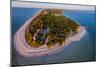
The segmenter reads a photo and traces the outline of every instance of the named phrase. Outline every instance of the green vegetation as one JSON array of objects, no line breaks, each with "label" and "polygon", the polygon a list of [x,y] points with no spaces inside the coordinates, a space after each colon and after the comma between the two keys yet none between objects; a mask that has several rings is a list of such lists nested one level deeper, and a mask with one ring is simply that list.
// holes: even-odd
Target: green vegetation
[{"label": "green vegetation", "polygon": [[79,24],[77,24],[77,23],[73,21],[68,18],[67,18],[62,14],[62,10],[52,9],[48,9],[43,11],[36,17],[36,18],[32,20],[30,26],[29,24],[28,28],[25,33],[25,37],[28,44],[32,47],[38,47],[44,45],[42,44],[46,44],[48,46],[53,46],[58,43],[59,43],[61,46],[64,41],[65,41],[66,37],[71,36],[75,34],[76,34],[77,30],[79,26]]}]

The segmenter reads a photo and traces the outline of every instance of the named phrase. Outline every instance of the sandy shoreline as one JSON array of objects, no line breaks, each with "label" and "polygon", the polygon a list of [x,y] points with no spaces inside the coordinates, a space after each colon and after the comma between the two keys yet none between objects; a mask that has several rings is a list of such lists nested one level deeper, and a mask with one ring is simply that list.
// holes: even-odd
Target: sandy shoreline
[{"label": "sandy shoreline", "polygon": [[86,34],[86,30],[85,27],[81,26],[79,27],[78,32],[76,35],[72,36],[71,36],[67,38],[66,39],[65,43],[64,44],[66,45],[59,46],[55,46],[55,47],[50,49],[46,47],[48,46],[45,45],[39,48],[33,48],[27,45],[26,41],[25,40],[25,30],[28,24],[30,24],[31,20],[32,20],[43,10],[40,11],[34,16],[25,22],[25,23],[16,33],[14,39],[14,45],[17,51],[22,55],[26,57],[31,57],[42,56],[47,54],[51,54],[61,51],[63,48],[64,50],[64,46],[65,47],[70,44],[70,43],[74,41],[78,41]]}]

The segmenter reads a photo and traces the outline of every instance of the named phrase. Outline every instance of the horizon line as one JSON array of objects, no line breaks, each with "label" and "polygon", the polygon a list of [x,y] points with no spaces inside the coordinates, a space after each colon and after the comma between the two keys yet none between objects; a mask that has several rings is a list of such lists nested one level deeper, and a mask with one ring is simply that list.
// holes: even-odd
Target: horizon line
[{"label": "horizon line", "polygon": [[45,8],[52,9],[57,9],[70,10],[82,10],[95,11],[96,7],[95,9],[95,6],[90,6],[92,5],[88,6],[90,5],[79,5],[75,4],[77,5],[73,4],[67,4],[53,3],[47,3],[43,2],[45,3],[41,2],[33,2],[35,1],[31,2],[17,1],[12,1],[11,3],[11,7],[15,7],[24,8],[22,7],[27,8],[43,8],[47,9]]}]

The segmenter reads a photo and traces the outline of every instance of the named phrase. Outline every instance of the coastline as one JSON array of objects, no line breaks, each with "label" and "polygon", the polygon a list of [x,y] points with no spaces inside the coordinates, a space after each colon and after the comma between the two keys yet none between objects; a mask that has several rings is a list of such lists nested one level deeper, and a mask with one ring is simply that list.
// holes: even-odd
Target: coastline
[{"label": "coastline", "polygon": [[25,36],[24,38],[25,34],[25,30],[28,24],[30,24],[31,20],[32,20],[41,12],[40,10],[37,14],[25,22],[25,23],[16,33],[14,39],[14,45],[17,51],[22,55],[26,57],[33,57],[42,56],[48,54],[52,54],[58,52],[65,47],[71,43],[71,42],[78,41],[83,37],[86,33],[85,27],[81,26],[79,27],[78,32],[76,35],[72,36],[71,35],[68,39],[67,37],[66,40],[64,44],[66,44],[61,46],[56,46],[53,48],[47,48],[47,46],[45,45],[39,48],[32,48],[28,46],[25,40]]}]

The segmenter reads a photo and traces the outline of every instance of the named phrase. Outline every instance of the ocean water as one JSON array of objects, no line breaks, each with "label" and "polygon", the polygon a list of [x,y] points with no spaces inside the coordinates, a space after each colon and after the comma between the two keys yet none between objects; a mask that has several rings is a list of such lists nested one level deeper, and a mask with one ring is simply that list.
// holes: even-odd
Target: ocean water
[{"label": "ocean water", "polygon": [[70,11],[68,10],[64,11],[64,15],[69,18],[77,22],[81,25],[86,27],[87,32],[85,36],[79,41],[73,42],[71,43],[62,50],[59,52],[51,55],[47,55],[39,57],[29,57],[31,58],[24,57],[17,52],[16,51],[14,46],[13,39],[15,34],[25,22],[27,20],[31,17],[35,15],[40,9],[36,8],[12,8],[11,13],[12,23],[11,21],[12,29],[12,46],[11,44],[12,48],[12,64],[15,65],[23,65],[38,64],[58,63],[73,62],[78,62],[91,61],[95,61],[96,59],[96,12],[94,11]]}]

